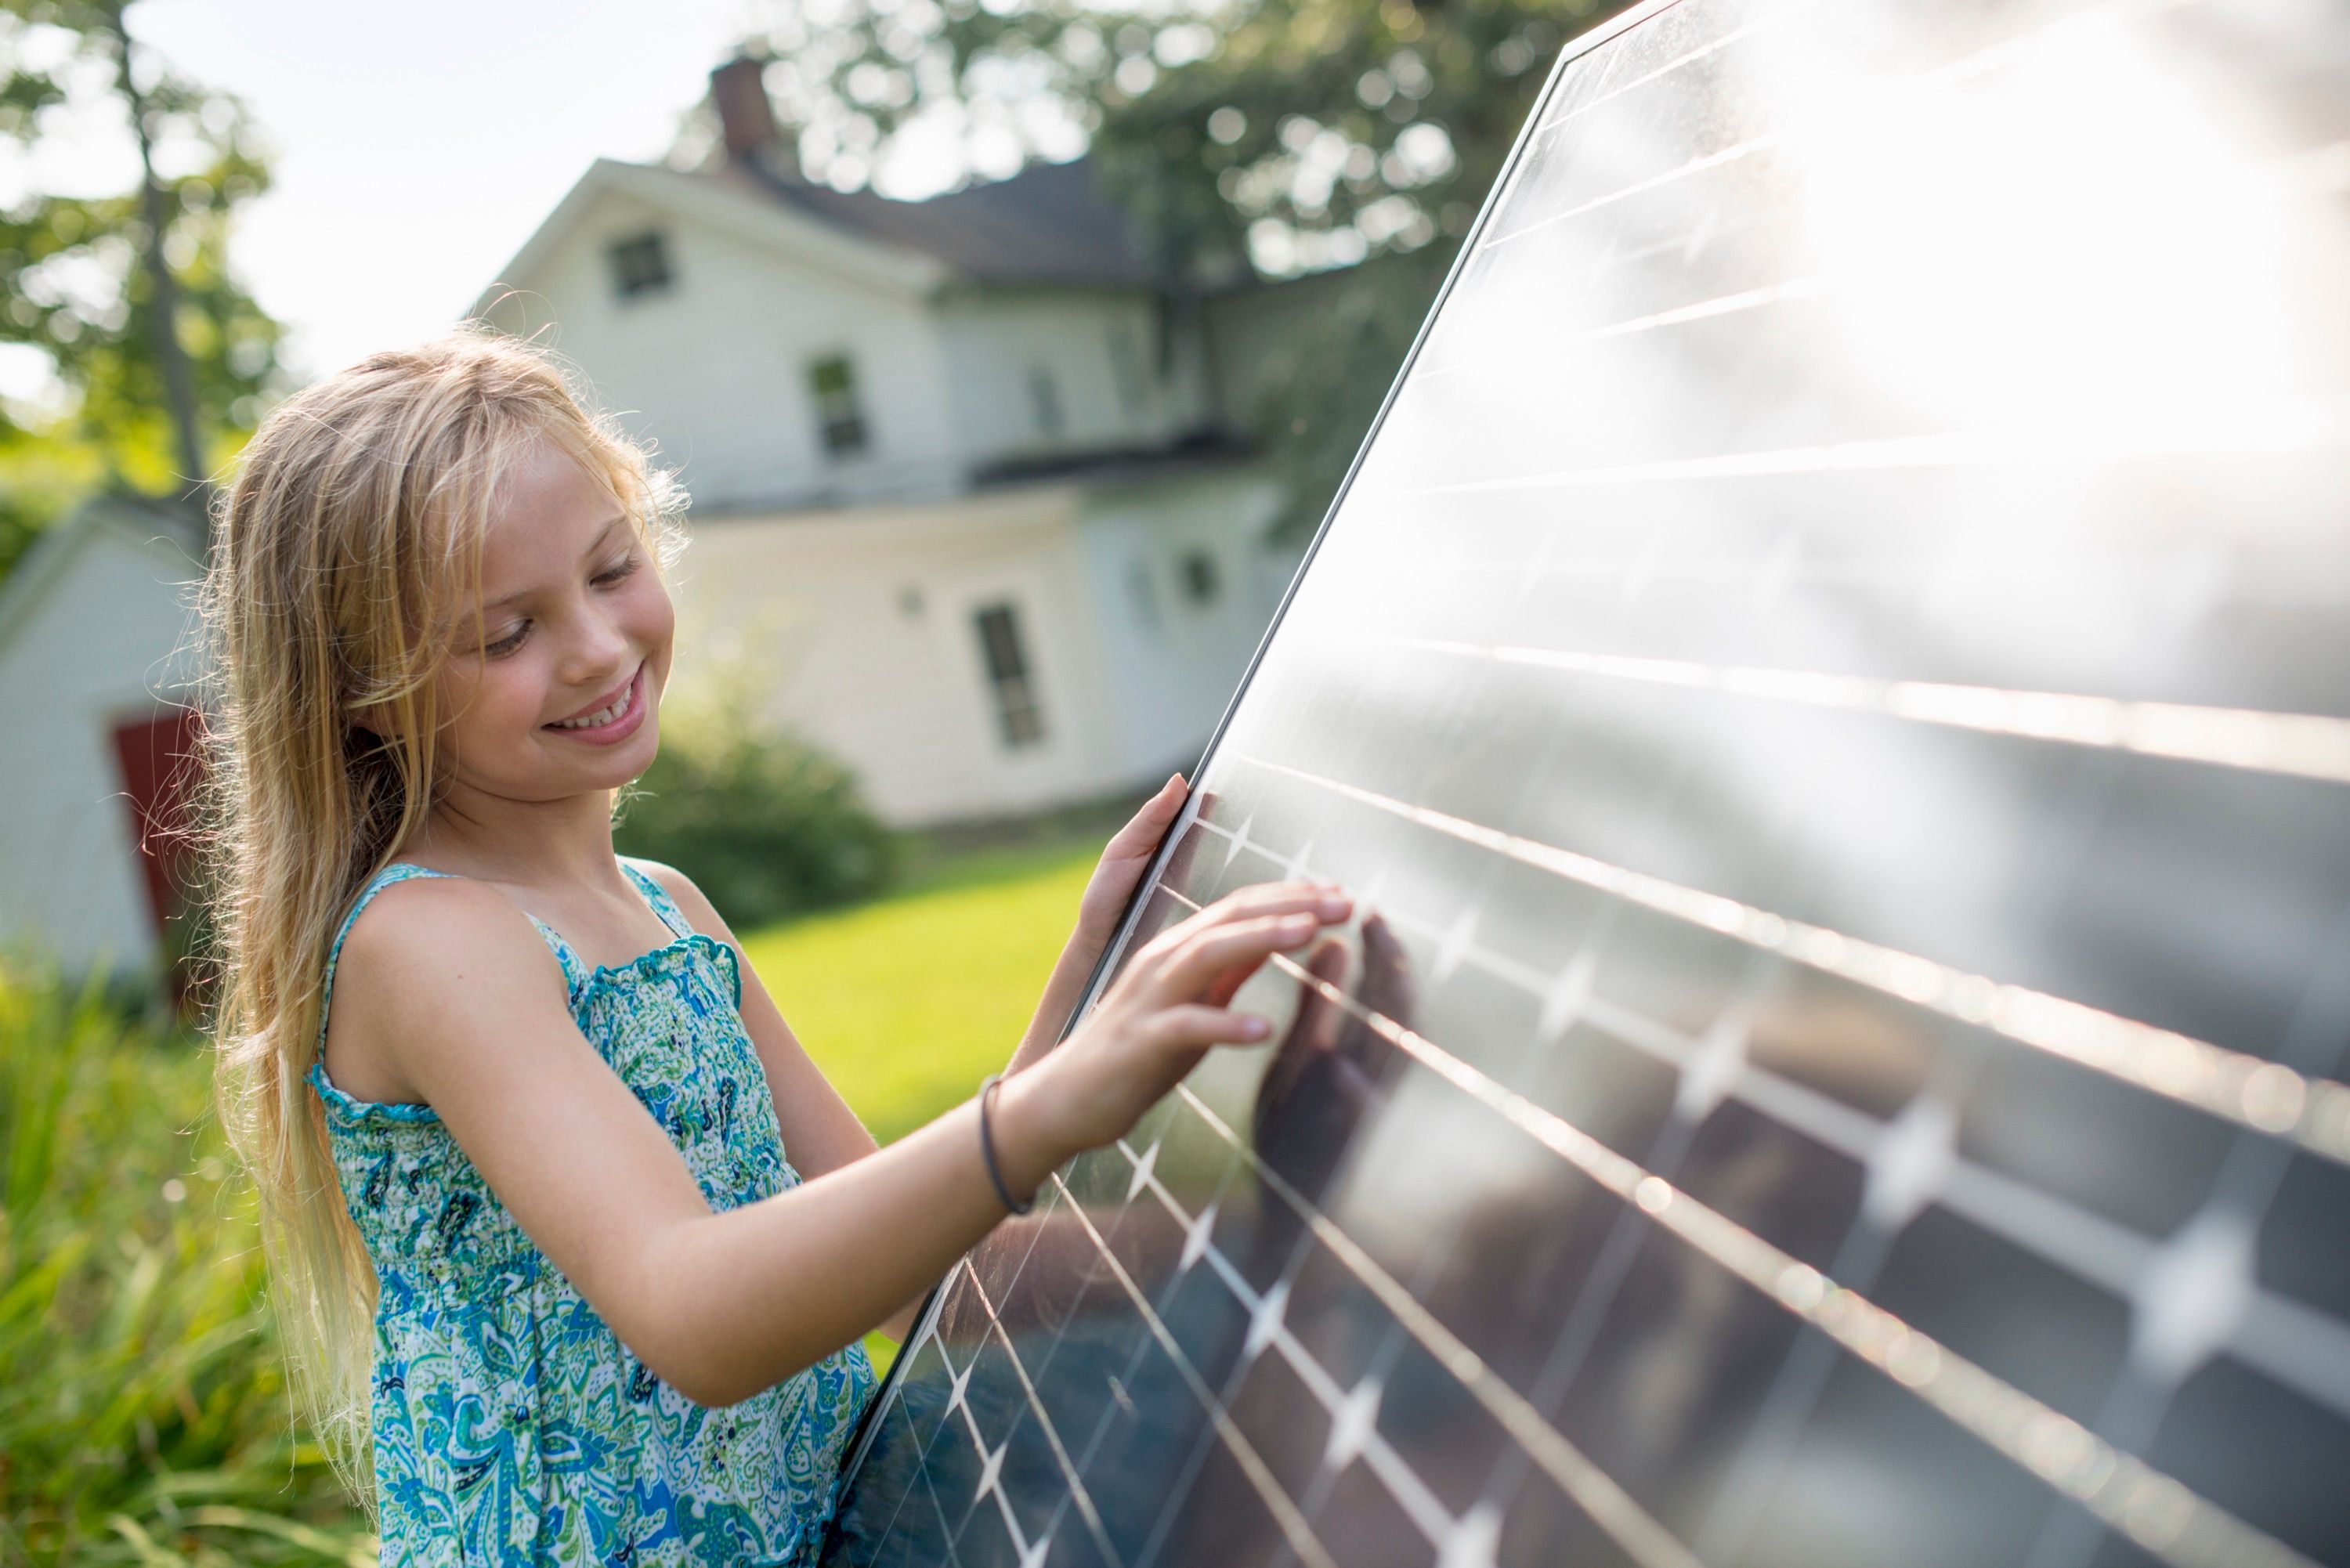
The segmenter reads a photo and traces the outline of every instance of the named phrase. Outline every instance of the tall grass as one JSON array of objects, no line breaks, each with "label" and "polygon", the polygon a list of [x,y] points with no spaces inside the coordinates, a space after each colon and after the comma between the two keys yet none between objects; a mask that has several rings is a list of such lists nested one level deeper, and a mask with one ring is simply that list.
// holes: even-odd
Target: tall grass
[{"label": "tall grass", "polygon": [[[297,1441],[266,1297],[250,1190],[234,1172],[209,1106],[209,1057],[188,1032],[149,1024],[94,992],[75,993],[0,968],[0,1568],[337,1564],[373,1568],[377,1542],[314,1444]],[[1010,1054],[1071,921],[1098,839],[956,847],[909,891],[860,908],[743,934],[750,958],[823,1069],[882,1138],[894,1138],[962,1100]],[[893,1347],[876,1336],[870,1346],[885,1363]]]},{"label": "tall grass", "polygon": [[375,1539],[314,1445],[297,1442],[269,1313],[249,1190],[236,1177],[209,1110],[209,1060],[192,1036],[144,1023],[99,995],[0,971],[0,1565],[374,1565]]}]

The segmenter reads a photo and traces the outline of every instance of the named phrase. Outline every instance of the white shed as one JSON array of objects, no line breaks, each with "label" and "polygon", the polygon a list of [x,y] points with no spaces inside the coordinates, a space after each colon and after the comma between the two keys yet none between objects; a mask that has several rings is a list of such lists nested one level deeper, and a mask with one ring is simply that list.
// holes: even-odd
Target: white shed
[{"label": "white shed", "polygon": [[159,832],[193,779],[192,701],[197,670],[193,586],[200,574],[198,523],[187,514],[142,502],[106,497],[93,502],[38,540],[0,591],[0,947],[78,974],[97,967],[151,974],[167,951],[166,928],[184,877],[184,848]]}]

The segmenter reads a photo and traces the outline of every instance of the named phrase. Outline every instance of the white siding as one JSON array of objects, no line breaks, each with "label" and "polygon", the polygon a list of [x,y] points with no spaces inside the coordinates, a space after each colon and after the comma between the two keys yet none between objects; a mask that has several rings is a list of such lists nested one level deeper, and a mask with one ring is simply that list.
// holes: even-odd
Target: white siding
[{"label": "white siding", "polygon": [[[856,769],[876,810],[898,826],[1035,811],[1144,785],[1196,757],[1262,636],[1290,560],[1269,564],[1259,540],[1277,502],[1274,485],[1258,477],[1219,475],[1169,480],[1097,496],[1066,485],[1027,487],[928,506],[712,522],[700,526],[679,575],[680,638],[675,686],[682,695],[714,673],[736,672],[766,698],[769,715],[812,737]],[[1043,742],[1012,747],[1003,741],[974,622],[982,608],[1014,605],[1045,718]],[[1211,555],[1220,580],[1213,604],[1194,604],[1180,590],[1180,563],[1192,550]]]},{"label": "white siding", "polygon": [[88,530],[0,649],[0,732],[8,735],[9,765],[0,767],[0,942],[56,961],[73,973],[101,964],[138,971],[155,961],[156,943],[131,819],[112,737],[117,723],[147,719],[185,681],[185,662],[174,655],[192,646],[193,628],[182,598],[194,567],[177,547],[109,526],[70,524]]},{"label": "white siding", "polygon": [[[635,436],[655,441],[665,462],[680,466],[701,510],[717,512],[945,493],[958,481],[962,461],[949,409],[943,346],[929,306],[919,296],[816,262],[804,264],[733,231],[613,192],[603,194],[494,319],[519,333],[552,327],[545,340],[589,376],[601,400]],[[823,452],[806,373],[809,361],[837,351],[851,358],[870,442],[862,454],[837,459]],[[672,280],[668,288],[623,298],[616,293],[607,253],[611,244],[650,231],[665,234]]]},{"label": "white siding", "polygon": [[[1295,551],[1284,551],[1271,560],[1261,540],[1278,506],[1278,488],[1262,477],[1227,473],[1137,486],[1091,496],[1086,504],[1084,527],[1093,601],[1104,609],[1104,658],[1121,697],[1115,713],[1125,753],[1140,758],[1194,759],[1239,683],[1295,565]],[[1181,578],[1182,560],[1196,551],[1213,562],[1219,587],[1212,602],[1201,605],[1187,596]]]},{"label": "white siding", "polygon": [[[1182,340],[1161,375],[1159,314],[1150,295],[1067,292],[1049,294],[975,293],[951,296],[938,305],[961,449],[974,464],[1110,448],[1160,445],[1201,423],[1205,416],[1199,355]],[[1038,427],[1030,377],[1039,370],[1052,379],[1065,420],[1058,436]]]},{"label": "white siding", "polygon": [[[825,224],[750,192],[719,189],[657,171],[599,163],[485,301],[485,315],[510,332],[538,334],[590,377],[603,402],[681,468],[702,512],[744,514],[947,496],[987,464],[1162,445],[1213,421],[1214,399],[1201,310],[1164,307],[1151,291],[1112,287],[1002,288],[954,284],[942,264]],[[852,359],[872,444],[864,455],[837,459],[822,451],[806,373],[811,360],[837,351]],[[667,287],[622,297],[615,287],[610,246],[651,232],[663,235],[672,280]],[[1035,382],[1050,382],[1060,429],[1040,428]]]},{"label": "white siding", "polygon": [[[676,684],[681,694],[700,677],[736,667],[769,696],[768,712],[810,736],[856,768],[877,811],[898,825],[1025,812],[1112,793],[1139,783],[1160,758],[1135,754],[1106,652],[1074,489],[1044,485],[936,504],[702,524],[679,574],[680,633]],[[1003,742],[973,618],[997,602],[1014,606],[1045,719],[1043,742],[1015,748]]]}]

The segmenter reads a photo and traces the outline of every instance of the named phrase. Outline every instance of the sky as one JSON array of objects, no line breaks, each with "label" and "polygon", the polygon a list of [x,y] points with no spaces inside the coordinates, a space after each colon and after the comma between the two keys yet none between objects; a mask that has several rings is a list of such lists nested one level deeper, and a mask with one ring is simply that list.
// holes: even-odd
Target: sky
[{"label": "sky", "polygon": [[[136,45],[201,85],[237,95],[263,132],[276,184],[241,210],[230,263],[264,307],[288,329],[280,361],[297,384],[379,349],[422,339],[458,321],[596,158],[654,161],[668,152],[683,119],[706,96],[708,73],[775,15],[775,0],[405,0],[396,7],[327,0],[136,0],[126,18]],[[136,188],[136,151],[102,64],[93,64],[92,111],[50,116],[30,153],[0,145],[0,203],[30,188],[98,196]],[[958,182],[975,169],[1006,174],[1020,161],[1019,146],[990,147],[955,115],[941,112],[909,123],[873,177],[889,194],[919,197]],[[36,403],[58,394],[46,358],[32,348],[0,344],[0,396]],[[1068,124],[1022,125],[1027,141],[1054,157],[1076,154]]]},{"label": "sky", "polygon": [[[232,262],[263,306],[292,330],[287,368],[300,379],[336,369],[378,348],[419,339],[456,321],[596,157],[650,161],[666,152],[682,115],[704,96],[707,74],[751,26],[762,9],[754,0],[404,0],[399,6],[351,5],[342,0],[140,0],[128,13],[133,36],[195,80],[241,96],[274,148],[275,189],[248,207],[232,243]],[[102,179],[124,151],[99,145],[60,151],[65,179]]]}]

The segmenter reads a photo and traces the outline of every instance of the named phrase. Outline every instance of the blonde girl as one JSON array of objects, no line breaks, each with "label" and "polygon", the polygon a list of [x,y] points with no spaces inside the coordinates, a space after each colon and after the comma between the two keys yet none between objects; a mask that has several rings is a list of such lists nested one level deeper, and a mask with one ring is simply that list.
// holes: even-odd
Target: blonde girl
[{"label": "blonde girl", "polygon": [[283,404],[254,440],[223,503],[206,596],[221,689],[213,724],[223,976],[216,1020],[224,1116],[258,1183],[282,1322],[313,1417],[345,1455],[365,1452],[388,1564],[797,1563],[811,1556],[833,1501],[841,1449],[874,1384],[859,1336],[905,1321],[919,1295],[1065,1159],[1122,1135],[1212,1044],[1265,1040],[1267,1023],[1225,1006],[1254,967],[1349,913],[1335,889],[1290,884],[1238,894],[1154,940],[1063,1046],[1052,1042],[1182,795],[1174,779],[1109,843],[1029,1030],[995,1088],[881,1151],[807,1057],[715,910],[683,874],[613,853],[610,803],[654,758],[673,628],[662,572],[681,500],[637,448],[586,412],[546,360],[515,342],[469,335],[369,359]]}]

